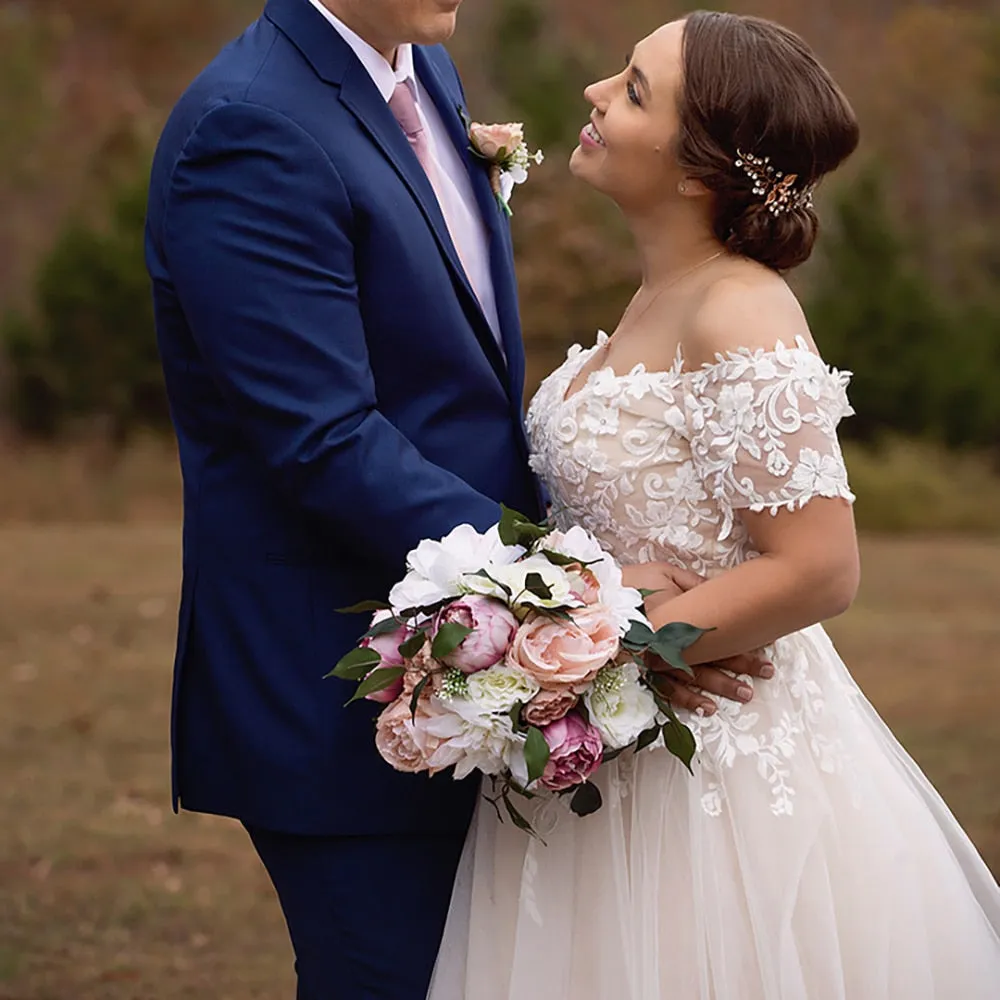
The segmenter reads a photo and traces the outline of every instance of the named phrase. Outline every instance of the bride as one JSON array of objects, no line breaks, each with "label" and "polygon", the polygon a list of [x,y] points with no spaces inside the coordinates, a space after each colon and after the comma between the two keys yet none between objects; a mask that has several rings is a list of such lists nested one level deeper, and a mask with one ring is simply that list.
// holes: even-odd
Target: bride
[{"label": "bride", "polygon": [[850,490],[835,433],[848,414],[847,376],[822,362],[799,305],[780,275],[808,258],[818,229],[811,196],[816,183],[851,155],[859,139],[855,117],[839,89],[799,37],[767,21],[727,14],[698,13],[660,29],[638,44],[626,69],[585,92],[594,110],[571,160],[572,173],[616,201],[630,223],[642,260],[643,283],[616,330],[585,351],[575,347],[534,398],[528,417],[536,470],[548,484],[560,527],[582,523],[623,563],[669,560],[709,580],[648,607],[655,627],[676,619],[712,629],[689,650],[691,662],[707,662],[766,646],[777,672],[748,704],[716,698],[716,710],[685,715],[699,742],[692,776],[662,749],[621,756],[597,775],[606,806],[583,820],[550,802],[531,816],[545,846],[480,807],[468,839],[430,997],[439,1000],[985,1000],[1000,996],[1000,890],[950,811],[865,700],[818,622],[842,613],[855,595],[859,571]]}]

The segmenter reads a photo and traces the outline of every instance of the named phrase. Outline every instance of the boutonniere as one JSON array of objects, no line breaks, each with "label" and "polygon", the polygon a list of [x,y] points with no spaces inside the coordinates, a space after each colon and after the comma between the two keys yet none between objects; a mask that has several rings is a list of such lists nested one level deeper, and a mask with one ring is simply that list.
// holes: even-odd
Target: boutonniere
[{"label": "boutonniere", "polygon": [[509,218],[512,214],[509,202],[515,186],[527,180],[529,167],[533,164],[542,164],[544,157],[541,149],[531,154],[525,142],[523,124],[519,123],[494,124],[488,125],[471,121],[462,109],[459,109],[469,136],[471,153],[489,164],[491,187],[500,207]]}]

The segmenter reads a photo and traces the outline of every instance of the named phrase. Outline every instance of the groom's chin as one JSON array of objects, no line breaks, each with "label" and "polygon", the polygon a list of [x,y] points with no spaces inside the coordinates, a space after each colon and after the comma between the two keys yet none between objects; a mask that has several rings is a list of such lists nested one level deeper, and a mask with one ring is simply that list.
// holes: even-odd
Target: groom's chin
[{"label": "groom's chin", "polygon": [[424,45],[443,44],[451,39],[456,29],[459,4],[455,3],[450,10],[447,4],[442,4],[443,9],[426,20],[420,27],[420,38],[412,40]]}]

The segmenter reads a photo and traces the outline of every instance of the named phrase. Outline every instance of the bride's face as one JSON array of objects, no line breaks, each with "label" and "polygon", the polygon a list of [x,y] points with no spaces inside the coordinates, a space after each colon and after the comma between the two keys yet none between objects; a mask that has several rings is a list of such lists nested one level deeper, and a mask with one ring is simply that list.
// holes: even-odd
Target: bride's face
[{"label": "bride's face", "polygon": [[584,96],[593,106],[590,124],[584,129],[570,162],[571,171],[629,211],[641,211],[678,196],[677,187],[683,176],[675,158],[674,143],[679,123],[677,100],[682,82],[684,21],[676,21],[665,25],[637,44],[626,68],[620,74],[588,86]]}]

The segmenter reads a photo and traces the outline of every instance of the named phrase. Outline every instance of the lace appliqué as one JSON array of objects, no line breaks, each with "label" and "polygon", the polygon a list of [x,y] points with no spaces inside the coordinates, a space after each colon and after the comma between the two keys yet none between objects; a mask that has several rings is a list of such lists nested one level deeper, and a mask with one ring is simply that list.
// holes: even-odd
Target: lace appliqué
[{"label": "lace appliqu\u00e9", "polygon": [[773,351],[743,349],[717,358],[717,362],[691,374],[687,397],[692,453],[701,475],[724,510],[721,537],[726,538],[733,529],[733,511],[742,507],[755,512],[799,509],[815,497],[837,497],[854,502],[835,430],[841,419],[853,413],[846,396],[850,373],[832,370],[799,338],[790,349],[779,343]]},{"label": "lace appliqu\u00e9", "polygon": [[[854,501],[836,434],[838,422],[852,412],[845,393],[850,374],[829,368],[800,337],[791,347],[779,342],[773,351],[739,349],[693,371],[685,371],[680,351],[670,370],[650,373],[641,365],[622,375],[607,367],[596,371],[567,399],[575,378],[608,338],[602,332],[594,349],[571,348],[565,364],[544,381],[530,407],[527,420],[534,469],[551,489],[555,521],[563,528],[580,523],[623,563],[668,560],[709,577],[757,556],[737,511],[796,510],[818,496]],[[686,719],[695,734],[704,779],[701,807],[710,816],[723,815],[727,777],[744,760],[769,787],[774,816],[794,814],[791,759],[800,752],[810,753],[824,772],[838,772],[843,765],[843,748],[825,707],[824,689],[810,671],[810,660],[790,639],[776,643],[777,679],[759,687],[757,698],[748,706],[720,699],[716,715]],[[614,790],[627,794],[631,775],[621,774]]]}]

